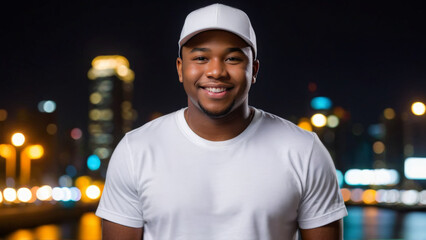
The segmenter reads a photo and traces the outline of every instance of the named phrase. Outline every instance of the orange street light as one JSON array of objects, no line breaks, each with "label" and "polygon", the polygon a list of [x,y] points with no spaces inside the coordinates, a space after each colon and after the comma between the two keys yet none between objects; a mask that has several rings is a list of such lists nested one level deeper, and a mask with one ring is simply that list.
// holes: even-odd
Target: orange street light
[{"label": "orange street light", "polygon": [[17,132],[19,133],[14,133],[11,138],[11,141],[14,146],[18,147],[22,146],[25,142],[25,138],[24,134]]},{"label": "orange street light", "polygon": [[419,116],[424,115],[426,111],[426,107],[424,103],[422,102],[416,102],[411,105],[411,110],[413,114]]},{"label": "orange street light", "polygon": [[12,177],[10,178],[15,178],[16,172],[16,151],[14,147],[12,145],[8,144],[0,144],[0,156],[6,159],[6,178]]},{"label": "orange street light", "polygon": [[38,159],[42,157],[44,153],[44,148],[40,145],[31,145],[27,147],[21,152],[20,158],[21,156],[21,161],[20,180],[20,184],[23,185],[29,184],[31,171],[31,159]]}]

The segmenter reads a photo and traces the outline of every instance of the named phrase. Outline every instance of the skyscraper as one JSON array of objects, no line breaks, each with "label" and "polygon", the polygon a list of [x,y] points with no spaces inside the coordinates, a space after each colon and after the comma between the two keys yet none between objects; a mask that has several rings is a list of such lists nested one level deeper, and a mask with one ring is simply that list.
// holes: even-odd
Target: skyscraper
[{"label": "skyscraper", "polygon": [[[89,145],[88,147],[90,156],[95,155],[100,159],[100,166],[95,162],[90,162],[87,168],[100,174],[100,176],[105,177],[107,164],[114,148],[123,135],[132,128],[132,124],[137,116],[136,112],[132,106],[134,72],[129,67],[129,62],[125,57],[117,55],[108,55],[106,56],[99,56],[93,59],[91,68],[88,73],[88,77],[92,82],[90,86],[88,131],[89,133]],[[92,157],[91,160],[98,159]]]}]

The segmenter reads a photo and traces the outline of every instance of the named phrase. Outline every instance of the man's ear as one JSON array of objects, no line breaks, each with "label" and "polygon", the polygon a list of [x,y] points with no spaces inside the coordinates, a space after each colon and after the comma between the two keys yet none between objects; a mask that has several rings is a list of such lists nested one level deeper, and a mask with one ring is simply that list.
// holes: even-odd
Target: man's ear
[{"label": "man's ear", "polygon": [[257,59],[253,61],[252,72],[252,83],[253,85],[256,81],[257,76],[259,71],[260,64],[259,59],[258,61]]},{"label": "man's ear", "polygon": [[179,56],[176,61],[176,66],[179,79],[180,82],[183,83],[182,68],[183,63],[181,58]]}]

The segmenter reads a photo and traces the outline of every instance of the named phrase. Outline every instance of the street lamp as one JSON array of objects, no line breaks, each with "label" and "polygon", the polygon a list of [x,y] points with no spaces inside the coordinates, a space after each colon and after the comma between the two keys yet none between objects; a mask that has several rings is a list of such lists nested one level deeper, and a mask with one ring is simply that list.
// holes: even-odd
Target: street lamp
[{"label": "street lamp", "polygon": [[0,144],[0,156],[6,159],[6,178],[8,178],[10,177],[14,179],[15,178],[16,170],[16,151],[14,147],[12,145],[8,144]]},{"label": "street lamp", "polygon": [[22,146],[25,142],[25,138],[24,134],[17,132],[19,133],[14,133],[11,138],[11,141],[14,146],[18,147]]},{"label": "street lamp", "polygon": [[20,155],[21,161],[20,182],[21,186],[22,185],[28,184],[30,180],[31,168],[31,159],[38,159],[42,157],[44,153],[44,148],[40,145],[31,145],[29,146],[28,146],[22,151]]},{"label": "street lamp", "polygon": [[411,110],[413,114],[419,116],[424,115],[426,111],[426,107],[424,103],[422,102],[416,102],[411,105]]}]

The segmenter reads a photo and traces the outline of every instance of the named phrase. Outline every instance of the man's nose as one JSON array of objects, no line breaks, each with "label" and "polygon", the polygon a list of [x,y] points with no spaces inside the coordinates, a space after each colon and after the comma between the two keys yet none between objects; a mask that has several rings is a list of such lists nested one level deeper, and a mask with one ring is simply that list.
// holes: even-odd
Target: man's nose
[{"label": "man's nose", "polygon": [[206,73],[205,73],[207,77],[217,79],[223,78],[227,76],[227,72],[226,70],[225,63],[222,61],[218,59],[212,59],[208,62],[207,66]]}]

